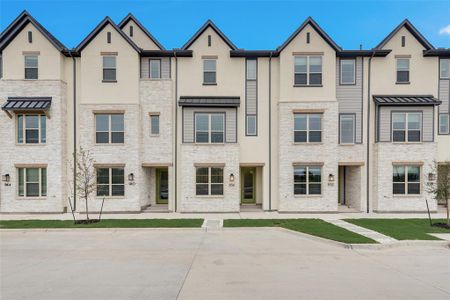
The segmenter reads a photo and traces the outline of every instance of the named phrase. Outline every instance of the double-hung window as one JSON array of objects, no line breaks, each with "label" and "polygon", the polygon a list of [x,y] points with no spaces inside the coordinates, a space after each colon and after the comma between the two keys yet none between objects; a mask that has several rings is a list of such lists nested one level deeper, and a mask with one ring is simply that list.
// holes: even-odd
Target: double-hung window
[{"label": "double-hung window", "polygon": [[405,195],[410,194],[420,194],[421,190],[421,175],[420,166],[402,165],[393,165],[393,194]]},{"label": "double-hung window", "polygon": [[43,197],[47,196],[47,168],[36,168],[30,167],[28,168],[17,168],[18,177],[18,197]]},{"label": "double-hung window", "polygon": [[340,144],[354,144],[355,142],[355,115],[353,114],[341,114],[340,117],[339,131],[340,133]]},{"label": "double-hung window", "polygon": [[36,55],[26,55],[25,57],[24,55],[25,65],[25,79],[38,79],[38,56]]},{"label": "double-hung window", "polygon": [[295,61],[294,72],[294,85],[312,85],[310,86],[318,85],[322,85],[322,56],[295,56],[294,61]]},{"label": "double-hung window", "polygon": [[410,62],[409,58],[397,58],[396,61],[396,82],[399,83],[409,83],[410,79]]},{"label": "double-hung window", "polygon": [[321,142],[322,132],[322,114],[308,113],[294,113],[294,143],[308,143]]},{"label": "double-hung window", "polygon": [[321,195],[321,166],[294,166],[294,195]]},{"label": "double-hung window", "polygon": [[417,112],[396,112],[392,114],[392,142],[420,142],[421,140],[422,114],[423,113]]},{"label": "double-hung window", "polygon": [[204,59],[203,62],[203,84],[207,84],[205,85],[212,84],[212,85],[216,84],[216,63],[217,63],[216,59]]},{"label": "double-hung window", "polygon": [[341,85],[345,85],[347,84],[351,85],[356,83],[355,76],[355,60],[353,59],[341,59],[340,62],[340,83]]},{"label": "double-hung window", "polygon": [[161,60],[157,59],[150,59],[149,62],[149,77],[153,79],[160,79],[161,77]]},{"label": "double-hung window", "polygon": [[439,134],[449,134],[449,119],[450,115],[448,114],[439,114]]},{"label": "double-hung window", "polygon": [[117,80],[116,77],[116,56],[103,56],[103,81],[108,82],[114,82]]},{"label": "double-hung window", "polygon": [[223,175],[223,168],[219,167],[196,167],[196,195],[223,195],[224,186]]},{"label": "double-hung window", "polygon": [[43,114],[17,114],[17,144],[42,144],[46,143],[46,116]]},{"label": "double-hung window", "polygon": [[96,178],[97,196],[124,196],[125,192],[125,185],[124,168],[96,168]]},{"label": "double-hung window", "polygon": [[124,143],[124,114],[95,114],[96,126],[96,144],[120,143]]},{"label": "double-hung window", "polygon": [[195,113],[195,143],[224,143],[225,129],[225,113]]},{"label": "double-hung window", "polygon": [[440,59],[440,79],[449,79],[450,77],[450,59],[446,58],[448,59]]}]

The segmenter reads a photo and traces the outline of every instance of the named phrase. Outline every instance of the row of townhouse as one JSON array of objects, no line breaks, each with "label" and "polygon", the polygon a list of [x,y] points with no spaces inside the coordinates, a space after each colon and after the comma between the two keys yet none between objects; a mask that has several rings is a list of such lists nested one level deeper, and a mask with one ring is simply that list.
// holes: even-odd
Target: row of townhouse
[{"label": "row of townhouse", "polygon": [[[207,21],[181,49],[166,50],[133,15],[129,14],[117,25],[108,16],[74,49],[67,49],[25,10],[0,34],[0,99],[3,111],[0,115],[1,150],[0,163],[0,212],[63,212],[69,208],[68,199],[73,193],[73,151],[81,147],[92,152],[96,174],[96,193],[90,204],[91,210],[99,211],[104,198],[104,210],[112,212],[154,210],[185,212],[236,212],[247,209],[276,210],[280,212],[337,212],[343,209],[366,212],[425,211],[427,199],[430,209],[436,212],[438,204],[427,191],[426,185],[437,178],[432,163],[450,163],[449,106],[449,67],[450,49],[435,49],[408,20],[404,21],[372,50],[343,50],[310,17],[276,50],[245,50],[237,48],[213,22]],[[77,202],[76,211],[83,211],[84,204]]]}]

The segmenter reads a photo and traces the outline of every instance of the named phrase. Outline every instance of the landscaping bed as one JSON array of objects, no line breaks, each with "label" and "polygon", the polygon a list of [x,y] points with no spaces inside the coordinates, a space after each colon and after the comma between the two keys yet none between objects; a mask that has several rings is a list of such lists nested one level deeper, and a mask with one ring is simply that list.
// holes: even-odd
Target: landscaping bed
[{"label": "landscaping bed", "polygon": [[312,235],[327,239],[328,239],[345,243],[355,244],[376,243],[374,240],[352,232],[319,219],[228,219],[224,221],[224,227],[279,227]]},{"label": "landscaping bed", "polygon": [[[431,233],[450,233],[450,229],[438,226],[430,226],[430,223],[428,219],[345,219],[344,221],[376,231],[399,240],[439,240],[439,238],[428,234]],[[433,223],[445,223],[445,219],[440,219],[438,220],[433,220]]]}]

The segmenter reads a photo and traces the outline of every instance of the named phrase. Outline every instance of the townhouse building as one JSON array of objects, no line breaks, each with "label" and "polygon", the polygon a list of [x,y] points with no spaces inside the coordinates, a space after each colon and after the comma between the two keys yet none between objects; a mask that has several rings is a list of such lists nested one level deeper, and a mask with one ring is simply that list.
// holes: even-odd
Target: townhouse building
[{"label": "townhouse building", "polygon": [[425,186],[439,176],[433,165],[450,163],[450,75],[450,49],[436,48],[406,19],[371,50],[344,50],[310,17],[280,46],[272,50],[245,50],[239,48],[209,19],[181,48],[168,50],[130,13],[118,25],[107,16],[73,49],[68,49],[25,10],[0,34],[0,130],[2,137],[0,163],[0,213],[62,212],[70,209],[69,199],[77,211],[84,211],[84,204],[74,197],[74,154],[80,147],[91,153],[96,179],[96,190],[89,204],[91,210],[113,212],[232,212],[255,210],[287,212],[419,212],[427,210],[437,211],[437,203]]}]

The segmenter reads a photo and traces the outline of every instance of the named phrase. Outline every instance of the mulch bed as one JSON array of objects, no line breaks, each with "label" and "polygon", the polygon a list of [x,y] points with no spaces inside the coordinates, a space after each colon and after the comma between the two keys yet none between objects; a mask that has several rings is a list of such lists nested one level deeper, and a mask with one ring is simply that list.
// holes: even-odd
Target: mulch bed
[{"label": "mulch bed", "polygon": [[450,229],[450,225],[449,225],[445,223],[436,223],[432,224],[432,226],[441,228]]},{"label": "mulch bed", "polygon": [[76,220],[74,223],[78,225],[85,225],[92,224],[100,222],[100,220],[96,219],[90,219],[88,220]]}]

